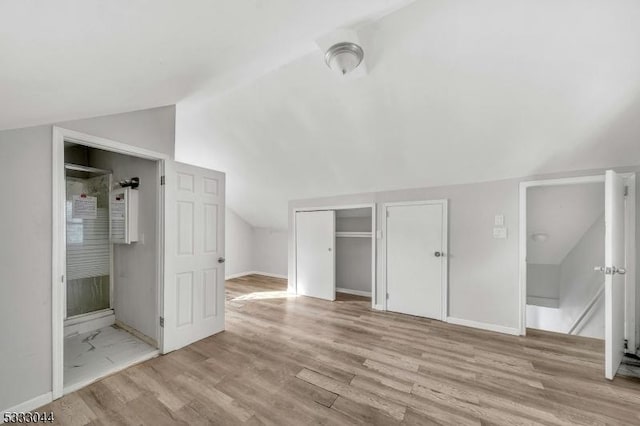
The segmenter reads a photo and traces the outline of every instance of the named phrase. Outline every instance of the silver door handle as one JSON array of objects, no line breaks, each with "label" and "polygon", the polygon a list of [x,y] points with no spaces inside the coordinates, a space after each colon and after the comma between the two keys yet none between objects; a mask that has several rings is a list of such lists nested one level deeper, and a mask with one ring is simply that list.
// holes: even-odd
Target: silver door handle
[{"label": "silver door handle", "polygon": [[627,274],[626,273],[626,269],[624,268],[610,267],[600,266],[596,266],[598,267],[594,267],[594,271],[598,272],[602,272],[606,275],[613,275],[617,273],[621,275]]},{"label": "silver door handle", "polygon": [[218,259],[218,263],[225,263],[225,258],[223,257],[219,257]]}]

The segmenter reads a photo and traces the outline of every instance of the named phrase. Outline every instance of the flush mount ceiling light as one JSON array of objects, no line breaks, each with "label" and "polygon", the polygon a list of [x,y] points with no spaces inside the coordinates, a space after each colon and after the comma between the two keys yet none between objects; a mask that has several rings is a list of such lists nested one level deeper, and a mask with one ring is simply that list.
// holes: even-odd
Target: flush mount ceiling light
[{"label": "flush mount ceiling light", "polygon": [[350,42],[342,42],[333,45],[328,49],[325,55],[325,62],[329,68],[342,75],[346,75],[356,69],[362,62],[364,55],[363,49],[357,44]]},{"label": "flush mount ceiling light", "polygon": [[531,237],[533,241],[542,243],[546,241],[549,237],[549,235],[545,233],[535,233],[531,235]]}]

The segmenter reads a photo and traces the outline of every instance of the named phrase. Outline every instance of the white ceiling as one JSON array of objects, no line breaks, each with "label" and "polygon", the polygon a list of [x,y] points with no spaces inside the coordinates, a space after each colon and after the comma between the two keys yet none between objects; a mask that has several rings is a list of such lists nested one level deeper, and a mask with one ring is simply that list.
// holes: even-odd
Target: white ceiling
[{"label": "white ceiling", "polygon": [[342,81],[324,66],[322,51],[316,50],[233,91],[209,101],[185,101],[178,105],[177,156],[181,159],[228,172],[228,204],[253,225],[286,228],[287,200],[361,192],[492,180],[541,173],[623,165],[640,164],[640,21],[640,1],[499,1],[465,2],[424,0],[413,3],[360,30],[369,74],[361,79]]},{"label": "white ceiling", "polygon": [[[640,163],[640,24],[640,3],[636,0],[490,0],[480,1],[420,0],[412,3],[400,0],[250,1],[97,0],[42,2],[7,0],[0,3],[0,129],[178,103],[176,158],[227,172],[229,205],[253,225],[286,228],[287,200],[358,192],[492,180],[548,172]],[[369,74],[360,79],[341,80],[329,72],[314,41],[336,28],[356,22]]]},{"label": "white ceiling", "polygon": [[[600,183],[541,187],[532,187],[527,192],[527,262],[535,264],[560,264],[566,256],[575,246],[586,232],[604,213],[604,184]],[[536,242],[531,239],[531,234],[542,233],[549,235],[546,242]]]},{"label": "white ceiling", "polygon": [[177,103],[188,96],[209,96],[230,90],[314,49],[314,40],[339,26],[346,25],[386,13],[404,4],[407,0],[214,0],[66,0],[44,1],[4,0],[0,4],[0,129],[6,129],[128,111]]}]

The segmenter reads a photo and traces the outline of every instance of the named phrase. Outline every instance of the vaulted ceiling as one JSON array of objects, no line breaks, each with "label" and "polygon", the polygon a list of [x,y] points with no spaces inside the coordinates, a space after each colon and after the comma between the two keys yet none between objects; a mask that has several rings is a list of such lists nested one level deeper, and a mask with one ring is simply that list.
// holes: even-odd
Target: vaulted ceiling
[{"label": "vaulted ceiling", "polygon": [[[12,1],[0,3],[0,68],[1,128],[96,115],[174,103],[178,104],[176,159],[227,172],[228,204],[254,226],[286,227],[287,200],[379,190],[483,181],[558,171],[640,164],[640,2],[633,0],[487,0],[479,2],[442,0],[282,1],[64,1],[36,3]],[[358,79],[341,79],[329,71],[315,42],[319,37],[342,26],[357,29],[364,50],[368,74]]]}]

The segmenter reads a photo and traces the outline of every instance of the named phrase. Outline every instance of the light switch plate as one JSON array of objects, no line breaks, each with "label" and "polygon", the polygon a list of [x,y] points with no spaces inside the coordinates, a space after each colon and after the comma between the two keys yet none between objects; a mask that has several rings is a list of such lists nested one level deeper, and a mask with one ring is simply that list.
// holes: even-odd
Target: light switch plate
[{"label": "light switch plate", "polygon": [[506,239],[507,237],[507,228],[505,227],[494,227],[493,230],[493,238],[496,239]]},{"label": "light switch plate", "polygon": [[504,215],[500,214],[499,215],[495,215],[494,225],[496,226],[500,226],[500,227],[504,226]]}]

